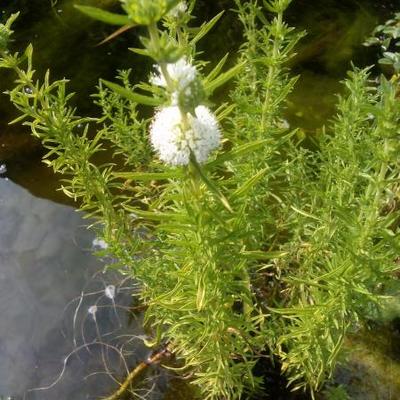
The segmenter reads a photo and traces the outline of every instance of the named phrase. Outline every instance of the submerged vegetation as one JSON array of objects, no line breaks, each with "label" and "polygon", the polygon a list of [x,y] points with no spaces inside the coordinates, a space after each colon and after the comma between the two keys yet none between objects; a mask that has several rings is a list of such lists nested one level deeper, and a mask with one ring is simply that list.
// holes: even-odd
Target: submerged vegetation
[{"label": "submerged vegetation", "polygon": [[[16,14],[0,27],[0,66],[16,72],[16,85],[8,93],[21,115],[13,122],[27,124],[48,151],[43,161],[66,177],[61,189],[80,204],[113,260],[111,266],[140,283],[142,300],[146,307],[145,322],[150,337],[145,343],[163,356],[173,354],[177,361],[166,364],[198,386],[202,399],[237,399],[261,389],[263,381],[252,372],[258,359],[278,360],[293,389],[307,388],[314,394],[334,371],[346,334],[357,330],[368,319],[375,318],[388,297],[387,287],[393,288],[398,283],[399,173],[399,81],[396,49],[382,56],[394,62],[390,77],[371,78],[371,69],[352,68],[344,84],[346,92],[338,99],[336,119],[327,123],[313,150],[304,145],[304,134],[283,120],[287,98],[297,83],[287,66],[302,35],[284,23],[284,13],[291,0],[247,1],[235,0],[236,13],[243,27],[244,39],[236,65],[227,69],[228,54],[213,66],[201,59],[196,46],[219,21],[221,14],[195,28],[191,14],[196,1],[160,0],[121,0],[122,12],[118,14],[83,5],[77,8],[86,15],[120,27],[115,35],[140,24],[148,30],[141,38],[142,47],[130,49],[156,64],[147,82],[133,82],[134,71],[119,71],[116,83],[101,79],[93,99],[103,114],[99,117],[81,117],[71,105],[66,80],[51,80],[50,71],[40,80],[34,74],[31,45],[21,54],[10,51],[11,26]],[[232,90],[223,103],[214,105],[209,98],[229,80]],[[380,29],[379,35],[393,35],[383,45],[396,47],[397,31]],[[96,163],[110,147],[114,155],[112,162]]]}]

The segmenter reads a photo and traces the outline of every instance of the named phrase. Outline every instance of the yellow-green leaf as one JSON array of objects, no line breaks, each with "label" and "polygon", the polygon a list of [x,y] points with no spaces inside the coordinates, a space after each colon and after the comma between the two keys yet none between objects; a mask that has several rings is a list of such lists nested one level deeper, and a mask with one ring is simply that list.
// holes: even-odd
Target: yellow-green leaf
[{"label": "yellow-green leaf", "polygon": [[140,104],[152,106],[158,106],[162,103],[161,99],[156,98],[139,94],[133,91],[115,83],[107,81],[102,79],[101,82],[109,88],[115,92],[126,98],[131,101]]},{"label": "yellow-green leaf", "polygon": [[216,78],[214,80],[208,81],[205,82],[204,87],[205,90],[208,95],[212,94],[219,86],[221,86],[231,79],[237,75],[244,66],[246,62],[243,62],[233,67],[227,71],[221,74]]},{"label": "yellow-green leaf", "polygon": [[113,175],[115,177],[129,180],[140,181],[162,180],[169,179],[178,178],[184,176],[181,170],[176,169],[176,170],[165,172],[157,172],[153,173],[147,172],[114,172]]},{"label": "yellow-green leaf", "polygon": [[95,7],[80,5],[75,5],[74,7],[84,14],[90,17],[99,21],[113,25],[129,25],[132,23],[127,15],[117,14]]},{"label": "yellow-green leaf", "polygon": [[269,260],[279,258],[281,258],[288,254],[288,252],[282,251],[242,251],[241,254],[248,258],[256,260]]},{"label": "yellow-green leaf", "polygon": [[245,144],[234,148],[218,156],[216,160],[207,163],[205,166],[208,169],[227,161],[229,161],[236,158],[247,154],[252,152],[258,148],[264,146],[268,141],[268,139],[261,139],[263,140],[253,141]]},{"label": "yellow-green leaf", "polygon": [[256,173],[256,174],[247,180],[240,188],[236,189],[234,193],[232,194],[233,198],[242,196],[243,195],[247,194],[250,189],[256,185],[259,181],[265,174],[267,170],[267,168],[265,168]]},{"label": "yellow-green leaf", "polygon": [[199,29],[199,31],[191,41],[191,45],[193,45],[203,38],[212,28],[218,21],[222,16],[224,12],[225,11],[222,11],[218,14],[208,22],[202,25]]}]

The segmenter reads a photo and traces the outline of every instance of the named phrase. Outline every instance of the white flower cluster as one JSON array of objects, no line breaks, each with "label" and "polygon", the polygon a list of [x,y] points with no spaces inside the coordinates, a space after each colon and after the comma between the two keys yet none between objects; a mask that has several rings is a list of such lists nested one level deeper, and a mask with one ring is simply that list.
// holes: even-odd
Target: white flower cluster
[{"label": "white flower cluster", "polygon": [[187,127],[183,127],[182,113],[178,106],[171,106],[160,109],[156,114],[150,129],[151,142],[154,148],[159,154],[160,159],[165,162],[172,165],[188,165],[190,158],[190,151],[192,151],[197,161],[201,163],[206,161],[211,151],[219,147],[220,141],[220,132],[217,120],[213,113],[206,107],[201,105],[196,107],[194,116],[187,112]]},{"label": "white flower cluster", "polygon": [[[211,111],[201,103],[201,99],[196,93],[196,87],[199,83],[197,70],[192,64],[188,63],[186,59],[182,58],[175,63],[171,63],[166,66],[168,75],[173,87],[168,87],[168,83],[158,66],[158,74],[152,76],[150,80],[154,85],[169,88],[171,97],[170,106],[162,108],[155,115],[150,131],[150,137],[153,148],[157,151],[161,160],[172,165],[189,165],[191,150],[199,163],[205,162],[208,158],[210,152],[220,146],[220,132],[217,119]],[[191,112],[184,106],[186,98],[190,105]]]},{"label": "white flower cluster", "polygon": [[[172,104],[176,104],[176,102],[180,92],[185,91],[197,78],[197,71],[195,67],[189,63],[187,61],[184,57],[175,63],[171,63],[167,64],[167,70],[169,77],[172,81],[174,87],[174,91],[172,95]],[[161,71],[159,66],[156,66],[157,74],[155,74],[150,78],[150,82],[155,85],[167,88],[167,84],[166,80]]]}]

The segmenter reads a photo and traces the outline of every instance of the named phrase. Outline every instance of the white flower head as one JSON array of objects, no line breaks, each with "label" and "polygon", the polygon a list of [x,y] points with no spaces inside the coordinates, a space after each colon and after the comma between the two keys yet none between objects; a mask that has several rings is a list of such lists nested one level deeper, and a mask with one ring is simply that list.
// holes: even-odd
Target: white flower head
[{"label": "white flower head", "polygon": [[202,163],[206,161],[211,151],[219,147],[221,137],[218,122],[215,116],[207,107],[200,105],[195,108],[195,116],[187,112],[187,125],[186,130],[183,123],[181,111],[178,106],[171,106],[160,109],[155,116],[150,131],[150,137],[152,145],[159,155],[159,158],[164,162],[171,165],[185,165],[189,164],[190,158],[190,151],[192,151],[198,163]]},{"label": "white flower head", "polygon": [[177,19],[181,16],[186,12],[188,7],[187,6],[186,1],[182,1],[179,3],[169,11],[167,15],[172,18]]},{"label": "white flower head", "polygon": [[175,63],[169,63],[166,67],[171,82],[169,88],[164,76],[161,71],[159,66],[155,66],[158,70],[157,74],[153,74],[150,79],[150,82],[155,85],[168,88],[170,92],[170,105],[178,105],[183,111],[192,111],[197,105],[201,104],[204,98],[204,92],[202,83],[195,66],[187,62],[186,58],[182,58]]},{"label": "white flower head", "polygon": [[[197,72],[196,67],[187,62],[186,58],[182,58],[175,63],[167,63],[167,69],[168,73],[175,87],[175,90],[179,91],[183,90],[191,84],[197,79]],[[159,66],[156,66],[157,74],[155,74],[150,78],[150,82],[155,85],[163,87],[167,87],[167,83],[161,71]]]}]

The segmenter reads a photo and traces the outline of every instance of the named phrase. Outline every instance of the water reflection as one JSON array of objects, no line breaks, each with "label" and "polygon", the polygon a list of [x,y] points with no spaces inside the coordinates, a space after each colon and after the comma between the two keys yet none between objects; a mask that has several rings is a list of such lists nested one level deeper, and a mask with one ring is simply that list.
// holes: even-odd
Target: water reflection
[{"label": "water reflection", "polygon": [[[106,373],[122,377],[126,372],[127,364],[131,366],[148,355],[141,341],[140,316],[126,312],[132,301],[132,283],[121,281],[120,275],[102,274],[102,263],[90,253],[94,237],[84,226],[80,215],[71,208],[33,197],[25,190],[8,180],[0,179],[0,398],[10,396],[14,399],[38,400],[71,399],[95,399],[110,393],[117,385]],[[51,386],[46,390],[29,390],[29,389]],[[140,319],[129,326],[128,320]],[[56,381],[64,366],[62,377]]]}]

